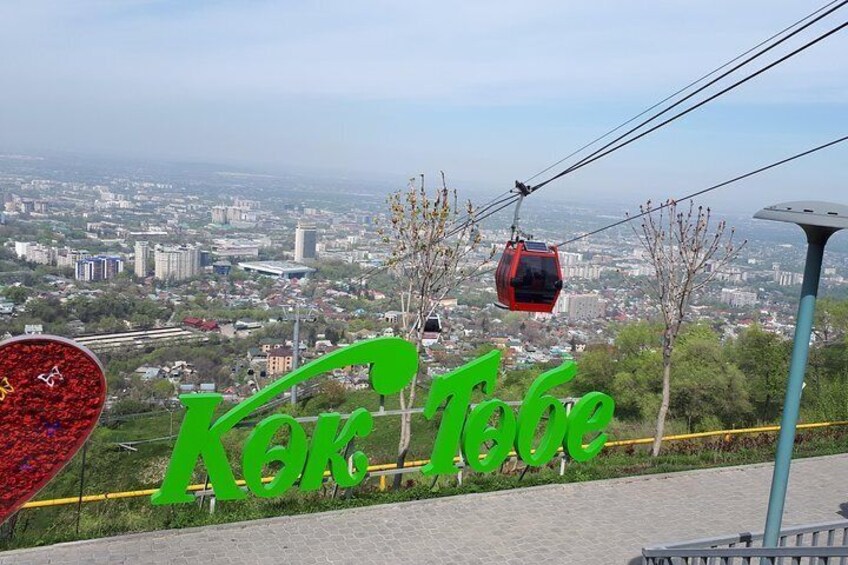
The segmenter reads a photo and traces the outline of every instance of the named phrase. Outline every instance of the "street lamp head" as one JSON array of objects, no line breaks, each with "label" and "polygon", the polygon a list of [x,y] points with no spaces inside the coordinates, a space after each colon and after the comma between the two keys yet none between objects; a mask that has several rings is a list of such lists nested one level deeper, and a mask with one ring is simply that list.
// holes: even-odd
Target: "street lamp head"
[{"label": "street lamp head", "polygon": [[794,223],[802,227],[810,239],[826,239],[835,232],[848,227],[848,206],[840,204],[818,201],[792,201],[773,205],[762,209],[755,214],[753,218]]}]

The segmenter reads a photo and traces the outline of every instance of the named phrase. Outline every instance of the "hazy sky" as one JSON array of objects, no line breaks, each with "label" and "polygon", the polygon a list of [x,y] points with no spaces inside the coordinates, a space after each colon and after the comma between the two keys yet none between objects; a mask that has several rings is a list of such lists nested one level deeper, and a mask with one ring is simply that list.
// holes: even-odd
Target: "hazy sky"
[{"label": "hazy sky", "polygon": [[[498,192],[520,180],[825,3],[796,0],[591,2],[558,1],[290,2],[187,0],[71,0],[0,2],[0,150],[7,152],[72,151],[81,153],[240,164],[263,169],[327,169],[386,173],[404,178],[418,171],[444,169],[457,183]],[[623,195],[655,196],[697,188],[848,133],[848,31],[843,31],[702,110],[549,188],[551,196],[612,199]],[[848,202],[848,144],[735,189],[734,201],[770,202],[794,194]],[[845,7],[815,29],[830,29],[848,17]]]}]

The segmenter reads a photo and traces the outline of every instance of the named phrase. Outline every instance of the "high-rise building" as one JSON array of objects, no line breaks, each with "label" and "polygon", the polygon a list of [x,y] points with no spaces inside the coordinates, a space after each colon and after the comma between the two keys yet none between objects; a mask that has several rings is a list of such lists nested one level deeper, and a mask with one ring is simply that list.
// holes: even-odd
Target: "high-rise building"
[{"label": "high-rise building", "polygon": [[44,265],[51,265],[56,263],[56,255],[57,251],[55,247],[48,246],[36,243],[29,243],[26,247],[26,254],[25,259],[29,262]]},{"label": "high-rise building", "polygon": [[312,260],[317,258],[317,231],[315,225],[311,224],[298,223],[295,235],[295,262],[302,262],[306,260]]},{"label": "high-rise building", "polygon": [[237,197],[233,199],[233,206],[240,208],[244,208],[252,210],[260,210],[260,202],[258,201]]},{"label": "high-rise building", "polygon": [[200,271],[200,253],[197,247],[186,245],[175,247],[157,246],[154,253],[155,273],[155,278],[162,280],[175,281],[184,280],[196,276]]},{"label": "high-rise building", "polygon": [[135,255],[134,272],[136,277],[143,278],[147,276],[147,262],[149,255],[149,243],[146,241],[137,241],[135,244]]},{"label": "high-rise building", "polygon": [[114,256],[101,256],[103,255],[77,260],[75,277],[78,281],[93,282],[112,279],[124,270],[124,261],[120,257]]},{"label": "high-rise building", "polygon": [[76,266],[79,261],[90,257],[90,254],[84,250],[79,250],[65,249],[58,252],[56,259],[57,266],[61,268],[72,268],[76,269]]},{"label": "high-rise building", "polygon": [[228,223],[227,206],[214,206],[212,209],[212,220],[214,223],[223,225]]}]

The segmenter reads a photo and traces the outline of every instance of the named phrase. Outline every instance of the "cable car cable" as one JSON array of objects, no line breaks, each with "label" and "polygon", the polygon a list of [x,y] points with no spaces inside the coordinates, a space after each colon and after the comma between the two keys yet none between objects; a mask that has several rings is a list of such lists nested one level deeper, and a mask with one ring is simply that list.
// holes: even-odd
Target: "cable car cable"
[{"label": "cable car cable", "polygon": [[[791,58],[828,37],[848,26],[848,22],[843,23],[731,85],[632,138],[612,147],[617,142],[712,85],[827,16],[844,6],[848,0],[842,0],[839,5],[832,8],[780,40],[761,51],[672,105],[644,121],[621,136],[549,179],[531,187],[527,187],[518,182],[517,185],[530,194],[542,187],[574,171],[618,150],[689,113]],[[520,194],[511,199],[506,198],[487,206],[491,207],[500,202],[506,203],[474,220],[479,222],[520,200]],[[445,239],[459,233],[469,226],[470,219],[438,240]],[[374,268],[357,279],[363,281],[378,271],[387,267],[385,264]]]},{"label": "cable car cable", "polygon": [[556,247],[564,246],[608,230],[649,214],[653,211],[657,211],[670,206],[672,202],[676,203],[686,201],[764,172],[833,146],[848,140],[848,135],[780,160],[706,188],[686,195],[678,199],[673,199],[649,211],[644,211],[587,233],[559,243]]},{"label": "cable car cable", "polygon": [[[474,223],[478,223],[495,214],[513,205],[519,198],[510,192],[510,196],[493,202],[486,206],[490,209],[499,204],[497,208],[481,215],[478,218],[475,211]],[[390,266],[385,264],[373,267],[363,274],[355,278],[363,282],[379,271],[387,269]],[[472,220],[468,219],[463,224],[456,227],[437,240],[437,242],[448,238],[460,233],[468,227]],[[399,260],[411,256],[412,252],[400,257]],[[482,210],[486,211],[486,207]]]},{"label": "cable car cable", "polygon": [[528,184],[534,179],[556,167],[572,157],[602,140],[641,117],[718,72],[750,53],[783,34],[841,0],[832,0],[832,1],[786,27],[706,74],[695,80],[663,99],[593,140],[525,180],[523,184]]},{"label": "cable car cable", "polygon": [[[590,237],[640,218],[670,206],[672,202],[676,203],[684,202],[705,194],[786,164],[796,160],[842,143],[848,141],[848,134],[826,143],[793,155],[722,182],[675,199],[671,199],[667,202],[660,205],[650,211],[645,211],[612,223],[556,244],[554,247],[559,248]],[[481,272],[476,276],[481,276],[492,273],[496,269],[490,269]]]},{"label": "cable car cable", "polygon": [[[572,172],[628,145],[633,142],[674,121],[696,109],[743,84],[800,53],[812,46],[838,32],[848,25],[847,21],[825,33],[725,88],[681,112],[641,133],[611,148],[611,146],[681,103],[689,99],[696,94],[779,44],[776,43],[700,88],[686,97],[651,117],[576,163],[545,181],[528,188],[531,193],[548,184]],[[848,0],[843,0],[839,5],[806,25],[808,26],[848,3]],[[794,34],[805,28],[799,28]],[[781,42],[792,36],[788,35]]]},{"label": "cable car cable", "polygon": [[[848,0],[843,0],[833,7],[836,2],[831,2],[799,21],[804,21],[823,10],[827,10],[781,39],[758,52],[675,103],[660,111],[594,152],[588,155],[558,174],[536,185],[529,187],[522,183],[515,183],[524,197],[531,194],[540,188],[564,176],[612,153],[672,122],[760,75],[844,28],[848,22],[834,28],[729,86],[662,122],[617,145],[614,145],[642,127],[743,67],[834,12],[848,4]],[[769,41],[767,40],[737,57],[735,61]],[[461,231],[466,227],[462,225],[445,236],[449,237]],[[774,37],[795,26],[794,25],[777,33]],[[482,216],[477,221],[483,220],[487,216]],[[722,66],[727,66],[730,62]]]}]

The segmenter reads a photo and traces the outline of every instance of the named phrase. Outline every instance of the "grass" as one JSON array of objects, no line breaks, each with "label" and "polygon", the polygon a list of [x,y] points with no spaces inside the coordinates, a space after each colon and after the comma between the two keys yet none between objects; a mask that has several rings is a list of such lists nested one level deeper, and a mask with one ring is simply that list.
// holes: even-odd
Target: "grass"
[{"label": "grass", "polygon": [[[22,510],[18,515],[13,534],[0,541],[0,549],[27,547],[134,532],[207,525],[286,515],[291,515],[465,494],[503,490],[545,484],[568,483],[772,461],[775,446],[776,434],[759,435],[668,443],[660,457],[651,459],[646,448],[623,447],[604,450],[598,458],[584,463],[569,462],[563,475],[558,474],[558,464],[531,470],[522,477],[519,469],[485,475],[466,473],[462,485],[457,485],[456,476],[442,476],[435,483],[416,474],[406,475],[402,490],[381,492],[377,478],[370,478],[348,493],[342,491],[334,498],[331,482],[320,492],[304,493],[293,490],[276,499],[249,498],[243,501],[218,502],[215,515],[196,503],[166,507],[153,507],[148,498],[120,500],[83,504],[79,519],[79,534],[76,533],[77,506]],[[113,430],[101,428],[89,448],[86,493],[157,486],[172,447],[167,443],[142,445],[137,453],[121,452],[108,444],[121,433],[141,432],[138,427],[158,432],[170,423],[158,420],[151,422],[133,421]],[[848,428],[826,428],[806,431],[798,434],[795,457],[808,457],[848,452]],[[75,496],[78,491],[80,462],[78,457],[38,497]],[[382,443],[386,453],[393,453],[396,441],[387,425],[386,431],[373,437],[366,451],[374,463],[391,459],[376,456]],[[433,433],[415,428],[419,438],[433,437]],[[417,449],[424,449],[424,439]]]}]

